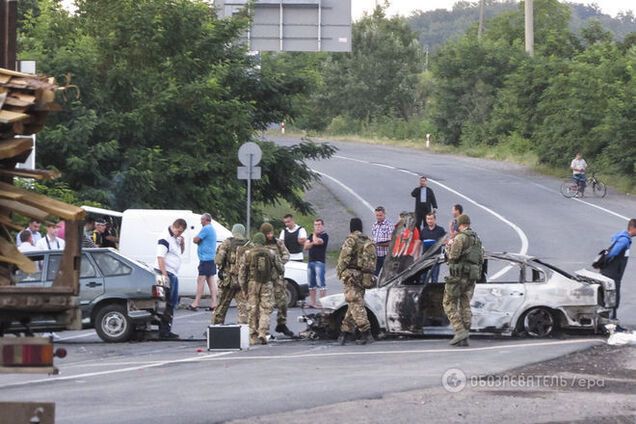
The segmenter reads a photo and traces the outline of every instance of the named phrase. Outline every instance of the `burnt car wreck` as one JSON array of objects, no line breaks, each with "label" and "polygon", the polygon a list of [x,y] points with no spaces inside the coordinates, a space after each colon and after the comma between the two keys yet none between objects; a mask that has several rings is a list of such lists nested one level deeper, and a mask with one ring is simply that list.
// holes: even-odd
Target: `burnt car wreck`
[{"label": "burnt car wreck", "polygon": [[[614,281],[598,273],[582,269],[573,275],[537,258],[519,254],[486,252],[481,281],[477,282],[471,305],[473,315],[471,332],[504,335],[522,335],[534,337],[548,337],[558,330],[585,330],[600,333],[610,321],[610,312],[617,302]],[[378,280],[377,287],[366,291],[365,304],[374,335],[451,335],[452,331],[442,306],[444,283],[430,283],[428,277],[435,265],[441,266],[441,276],[448,273],[444,256],[433,252],[438,252],[442,242],[438,242],[417,259],[389,258]],[[320,313],[306,315],[301,318],[308,324],[304,335],[309,338],[336,338],[347,307],[343,293],[321,298],[322,309]]]}]

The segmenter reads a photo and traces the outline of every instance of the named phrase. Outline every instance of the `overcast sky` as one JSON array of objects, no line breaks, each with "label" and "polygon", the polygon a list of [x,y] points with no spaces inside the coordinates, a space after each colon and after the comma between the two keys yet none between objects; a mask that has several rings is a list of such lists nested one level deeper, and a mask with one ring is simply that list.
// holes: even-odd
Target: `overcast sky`
[{"label": "overcast sky", "polygon": [[[412,11],[420,9],[424,11],[442,8],[451,9],[456,0],[390,0],[390,4],[389,13],[392,15],[397,13],[403,15],[409,15]],[[614,17],[619,11],[636,10],[636,2],[633,0],[597,0],[593,1],[583,0],[572,0],[573,3],[596,4],[600,7],[602,11]],[[365,12],[370,12],[374,7],[376,0],[357,0],[352,0],[352,12],[354,20],[358,18]],[[384,0],[377,0],[379,3]]]}]

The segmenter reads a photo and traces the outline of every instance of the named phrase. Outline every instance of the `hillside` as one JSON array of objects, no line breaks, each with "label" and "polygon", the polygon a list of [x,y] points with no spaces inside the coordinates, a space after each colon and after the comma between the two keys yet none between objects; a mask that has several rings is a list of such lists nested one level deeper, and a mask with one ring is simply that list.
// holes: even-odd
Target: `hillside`
[{"label": "hillside", "polygon": [[[454,5],[453,10],[440,9],[424,12],[415,12],[407,19],[410,25],[420,36],[420,43],[431,51],[434,51],[448,40],[464,34],[471,26],[477,25],[479,17],[479,9],[478,2],[459,1]],[[571,29],[577,33],[591,20],[597,20],[608,30],[612,32],[617,40],[621,40],[631,32],[636,32],[636,17],[631,13],[619,15],[615,18],[601,12],[597,7],[570,3],[572,14],[570,25]],[[515,10],[520,7],[519,2],[514,0],[497,1],[493,0],[486,0],[485,16],[487,20],[502,13]]]}]

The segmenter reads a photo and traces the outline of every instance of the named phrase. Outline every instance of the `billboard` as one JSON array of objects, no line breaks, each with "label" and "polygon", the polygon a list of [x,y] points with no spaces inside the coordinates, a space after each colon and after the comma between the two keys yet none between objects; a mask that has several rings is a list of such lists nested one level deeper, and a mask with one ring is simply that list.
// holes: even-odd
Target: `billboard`
[{"label": "billboard", "polygon": [[220,17],[229,17],[251,4],[252,24],[245,37],[245,41],[248,45],[250,50],[259,51],[293,51],[316,52],[320,51],[339,52],[351,52],[351,0],[257,0],[253,2],[246,0],[215,0],[215,6]]}]

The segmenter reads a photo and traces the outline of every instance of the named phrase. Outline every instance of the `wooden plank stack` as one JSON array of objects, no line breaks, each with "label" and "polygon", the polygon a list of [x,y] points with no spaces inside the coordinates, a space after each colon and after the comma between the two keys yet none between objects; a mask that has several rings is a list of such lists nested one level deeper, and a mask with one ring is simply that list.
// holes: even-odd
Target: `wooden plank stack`
[{"label": "wooden plank stack", "polygon": [[[48,179],[58,177],[59,173],[52,171],[15,169],[16,164],[26,161],[33,148],[33,139],[29,136],[41,130],[49,112],[60,108],[55,102],[55,96],[58,89],[54,78],[22,73],[0,68],[0,289],[14,284],[11,278],[12,271],[16,267],[27,273],[34,272],[34,264],[17,250],[8,229],[16,230],[20,228],[14,221],[15,215],[37,219],[43,222],[54,217],[67,221],[67,248],[64,253],[64,258],[68,257],[67,268],[61,267],[60,274],[65,274],[64,281],[55,280],[53,287],[65,291],[64,287],[76,291],[72,288],[75,271],[72,259],[78,256],[80,251],[80,222],[85,215],[81,208],[63,203],[13,185],[14,177]],[[0,290],[0,309],[4,306],[3,301],[2,290]]]}]

